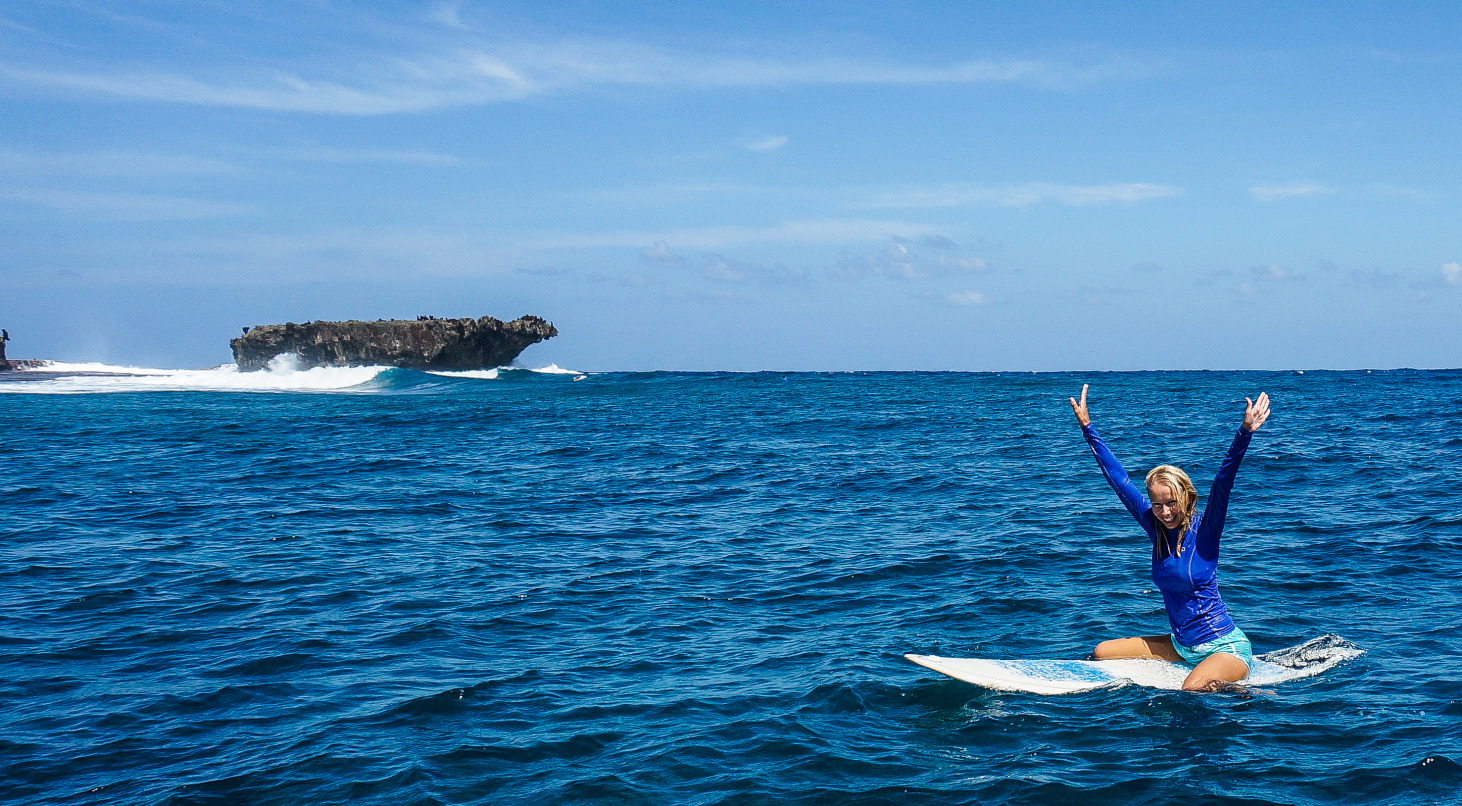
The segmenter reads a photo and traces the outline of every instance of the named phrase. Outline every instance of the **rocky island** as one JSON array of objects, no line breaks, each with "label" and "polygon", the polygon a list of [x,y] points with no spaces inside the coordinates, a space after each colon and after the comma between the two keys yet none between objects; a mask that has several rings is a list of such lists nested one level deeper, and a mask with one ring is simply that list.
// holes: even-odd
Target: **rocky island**
[{"label": "rocky island", "polygon": [[528,346],[558,335],[554,325],[536,316],[526,315],[507,323],[492,317],[447,319],[424,316],[414,320],[396,320],[290,323],[245,328],[243,335],[230,341],[235,361],[241,370],[261,370],[275,357],[289,352],[299,356],[299,367],[379,365],[418,369],[442,369],[461,370],[490,368],[509,364]]}]

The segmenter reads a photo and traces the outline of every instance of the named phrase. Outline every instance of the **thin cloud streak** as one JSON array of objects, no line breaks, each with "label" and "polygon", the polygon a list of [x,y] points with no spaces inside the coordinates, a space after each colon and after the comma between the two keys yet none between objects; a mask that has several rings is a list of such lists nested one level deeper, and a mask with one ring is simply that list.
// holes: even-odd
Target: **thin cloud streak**
[{"label": "thin cloud streak", "polygon": [[789,197],[854,209],[910,209],[976,206],[1021,207],[1047,202],[1083,207],[1137,203],[1183,195],[1187,190],[1176,186],[1141,182],[1092,185],[1032,182],[993,186],[954,183],[928,186],[889,186],[831,187],[761,186],[722,182],[715,183],[647,185],[602,188],[571,194],[574,198],[602,203],[629,204],[668,203],[690,198],[709,196],[742,197]]},{"label": "thin cloud streak", "polygon": [[547,232],[527,238],[518,248],[540,250],[597,247],[631,247],[642,250],[646,243],[666,242],[675,244],[678,248],[713,250],[737,246],[767,244],[840,244],[883,240],[897,233],[913,236],[936,235],[936,227],[902,221],[874,220],[826,219],[807,221],[794,221],[766,227],[752,227],[727,225],[657,232],[627,231],[595,233]]},{"label": "thin cloud streak", "polygon": [[973,60],[933,66],[863,62],[849,59],[783,60],[772,58],[710,58],[619,42],[571,42],[548,46],[531,45],[447,47],[413,59],[373,53],[361,56],[347,78],[313,77],[287,65],[231,65],[226,80],[168,70],[95,71],[0,65],[0,78],[16,84],[159,102],[337,115],[373,115],[416,112],[451,106],[499,103],[543,94],[599,86],[715,88],[816,85],[937,85],[1021,83],[1047,89],[1069,89],[1134,71],[1120,60],[1088,68],[1030,59]]},{"label": "thin cloud streak", "polygon": [[786,146],[789,142],[788,136],[769,136],[745,142],[742,146],[743,149],[754,152],[765,152],[775,150]]},{"label": "thin cloud streak", "polygon": [[1314,183],[1293,183],[1291,184],[1265,185],[1254,185],[1248,189],[1251,196],[1262,202],[1269,202],[1307,196],[1322,195],[1328,195],[1336,192],[1336,188]]},{"label": "thin cloud streak", "polygon": [[510,93],[494,93],[485,88],[473,91],[466,87],[446,89],[417,84],[366,90],[323,81],[312,82],[294,76],[281,74],[268,81],[260,81],[254,85],[221,85],[186,77],[162,73],[102,74],[32,71],[0,67],[0,75],[19,83],[157,102],[325,114],[368,115],[424,111],[433,108],[476,101],[506,100],[516,96]]}]

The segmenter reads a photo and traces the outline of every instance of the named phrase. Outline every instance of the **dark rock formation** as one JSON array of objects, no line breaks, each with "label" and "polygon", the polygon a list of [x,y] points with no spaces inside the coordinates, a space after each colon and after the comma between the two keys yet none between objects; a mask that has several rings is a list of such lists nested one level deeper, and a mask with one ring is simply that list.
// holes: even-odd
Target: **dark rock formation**
[{"label": "dark rock formation", "polygon": [[509,364],[528,346],[557,335],[556,327],[539,317],[528,315],[507,323],[492,317],[449,319],[421,317],[416,320],[395,320],[293,323],[252,327],[230,342],[237,365],[244,370],[262,370],[271,359],[286,352],[298,354],[300,368],[324,366],[381,365],[420,369],[478,369]]}]

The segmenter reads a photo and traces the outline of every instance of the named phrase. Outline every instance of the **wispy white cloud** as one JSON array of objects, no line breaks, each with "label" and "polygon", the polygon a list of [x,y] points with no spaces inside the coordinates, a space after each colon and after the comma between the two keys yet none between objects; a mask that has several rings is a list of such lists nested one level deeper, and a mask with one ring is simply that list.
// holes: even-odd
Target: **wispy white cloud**
[{"label": "wispy white cloud", "polygon": [[1385,271],[1377,266],[1365,271],[1357,269],[1350,272],[1351,280],[1357,284],[1377,288],[1384,288],[1399,287],[1405,278],[1399,273]]},{"label": "wispy white cloud", "polygon": [[903,221],[850,219],[822,219],[789,222],[763,227],[728,225],[684,228],[661,231],[628,231],[582,232],[550,231],[523,234],[516,242],[518,248],[532,250],[590,247],[628,247],[642,249],[644,244],[662,241],[680,248],[711,251],[752,244],[833,244],[864,243],[885,239],[896,233],[906,233],[913,238],[933,233],[933,226]]},{"label": "wispy white cloud", "polygon": [[1053,202],[1074,206],[1091,206],[1117,204],[1129,204],[1181,195],[1184,189],[1170,185],[1138,182],[1095,185],[1076,185],[1034,182],[997,186],[950,184],[931,187],[910,187],[869,190],[861,204],[868,207],[883,208],[915,208],[977,206],[1023,207],[1045,202]]},{"label": "wispy white cloud", "polygon": [[763,152],[775,150],[786,146],[789,142],[788,136],[768,136],[743,142],[741,147],[745,150],[756,152]]},{"label": "wispy white cloud", "polygon": [[749,281],[756,272],[756,266],[715,254],[707,256],[702,272],[706,278],[715,281],[734,283],[743,283]]},{"label": "wispy white cloud", "polygon": [[801,206],[813,205],[846,209],[920,209],[970,206],[1023,207],[1041,203],[1051,203],[1082,207],[1131,204],[1179,196],[1186,192],[1183,188],[1170,185],[1137,182],[1090,185],[1032,182],[1003,185],[979,185],[950,183],[926,186],[878,186],[812,187],[756,185],[721,182],[641,185],[600,188],[571,194],[572,198],[602,204],[643,204],[678,203],[699,197],[716,197],[748,199],[795,199]]},{"label": "wispy white cloud", "polygon": [[1251,298],[1261,293],[1269,293],[1275,291],[1281,283],[1300,283],[1308,281],[1306,275],[1291,270],[1277,264],[1267,264],[1250,267],[1247,271],[1238,271],[1232,268],[1215,269],[1197,277],[1194,281],[1197,286],[1227,288],[1243,298]]},{"label": "wispy white cloud", "polygon": [[773,286],[805,283],[812,277],[808,271],[791,269],[781,264],[772,264],[750,263],[733,259],[717,253],[710,253],[705,256],[701,271],[702,275],[712,281],[736,284],[757,283],[764,286]]},{"label": "wispy white cloud", "polygon": [[916,239],[894,236],[883,248],[871,253],[845,258],[828,268],[827,274],[834,279],[851,281],[870,276],[878,276],[907,281],[923,280],[942,276],[989,271],[989,264],[983,259],[966,253],[954,241],[942,236],[930,235]]},{"label": "wispy white cloud", "polygon": [[460,30],[466,30],[470,27],[461,19],[461,3],[439,3],[430,11],[429,18],[449,28]]},{"label": "wispy white cloud", "polygon": [[20,23],[6,17],[0,17],[0,27],[6,28],[28,34],[35,34],[39,33],[35,28]]},{"label": "wispy white cloud", "polygon": [[675,269],[683,269],[694,266],[705,279],[720,283],[741,284],[757,282],[763,285],[779,285],[804,282],[811,278],[809,272],[792,270],[780,264],[772,265],[745,262],[716,253],[706,253],[696,260],[674,252],[667,241],[659,241],[640,250],[641,259],[646,264]]},{"label": "wispy white cloud", "polygon": [[447,86],[409,82],[362,88],[325,80],[307,80],[294,75],[277,73],[269,77],[259,77],[252,83],[216,83],[190,77],[161,73],[97,73],[33,70],[0,67],[0,78],[29,85],[159,102],[328,114],[367,115],[421,111],[442,106],[507,99],[523,95],[489,78]]},{"label": "wispy white cloud", "polygon": [[1444,282],[1450,285],[1462,285],[1462,265],[1457,262],[1451,262],[1444,264],[1441,268],[1441,273]]},{"label": "wispy white cloud", "polygon": [[1306,279],[1305,275],[1298,273],[1275,264],[1269,264],[1260,266],[1251,267],[1249,274],[1252,279],[1259,282],[1297,281],[1302,281]]},{"label": "wispy white cloud", "polygon": [[673,252],[667,241],[660,240],[648,247],[643,248],[640,253],[643,261],[649,264],[678,268],[688,264],[687,258]]},{"label": "wispy white cloud", "polygon": [[517,267],[514,271],[518,273],[532,276],[545,277],[567,277],[575,274],[573,269],[550,265],[548,266],[523,266]]},{"label": "wispy white cloud", "polygon": [[1337,189],[1329,186],[1313,183],[1291,183],[1289,184],[1275,184],[1253,185],[1248,190],[1251,196],[1259,201],[1268,202],[1307,196],[1326,195],[1335,193]]},{"label": "wispy white cloud", "polygon": [[[454,32],[449,39],[419,49],[415,55],[369,52],[356,53],[347,64],[324,67],[288,63],[211,65],[188,70],[165,68],[124,70],[78,67],[41,67],[16,63],[0,65],[0,80],[30,86],[160,102],[328,114],[365,115],[414,112],[450,106],[496,103],[549,93],[604,86],[711,88],[814,85],[910,85],[1018,83],[1063,90],[1129,72],[1135,68],[1120,60],[1087,67],[1032,59],[969,60],[940,65],[887,63],[838,58],[789,59],[773,56],[710,55],[678,52],[628,42],[576,40],[545,44],[523,42],[488,44]],[[462,28],[455,6],[442,4],[432,15],[439,28]]]},{"label": "wispy white cloud", "polygon": [[985,295],[977,291],[966,291],[962,292],[952,292],[946,296],[945,301],[949,304],[963,306],[988,304],[989,300]]}]

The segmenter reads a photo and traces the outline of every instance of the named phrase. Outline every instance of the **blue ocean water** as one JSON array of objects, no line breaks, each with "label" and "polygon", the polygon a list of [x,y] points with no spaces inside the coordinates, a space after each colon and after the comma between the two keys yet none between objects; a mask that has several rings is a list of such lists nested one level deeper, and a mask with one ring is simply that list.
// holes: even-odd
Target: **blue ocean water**
[{"label": "blue ocean water", "polygon": [[[223,370],[126,376],[105,368],[72,367],[0,380],[0,800],[8,804],[567,804],[576,803],[1453,804],[1462,802],[1462,553],[1462,371],[1013,374],[571,374],[507,371],[452,377],[381,368],[242,375]],[[1166,631],[1142,536],[1100,477],[1065,402],[1086,381],[1101,433],[1134,473],[1166,460],[1185,466],[1204,490],[1250,397],[1267,390],[1275,407],[1238,474],[1220,577],[1231,611],[1262,653],[1335,634],[1366,652],[1320,675],[1238,693],[1192,694],[1128,686],[1054,697],[989,691],[913,666],[902,654],[1048,659],[1084,657],[1099,639]]]}]

